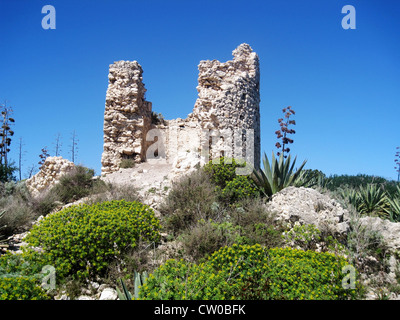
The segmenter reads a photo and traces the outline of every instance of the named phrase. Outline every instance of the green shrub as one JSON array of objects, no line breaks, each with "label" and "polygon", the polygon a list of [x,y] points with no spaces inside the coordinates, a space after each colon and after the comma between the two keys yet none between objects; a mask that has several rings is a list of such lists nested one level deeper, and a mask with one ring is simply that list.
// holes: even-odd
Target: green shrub
[{"label": "green shrub", "polygon": [[229,222],[215,222],[211,220],[200,220],[195,227],[183,234],[180,238],[186,253],[192,257],[195,261],[199,261],[203,258],[206,257],[224,246],[231,245],[235,242],[240,239],[240,227],[236,226]]},{"label": "green shrub", "polygon": [[236,205],[230,209],[228,214],[232,223],[237,226],[239,226],[240,236],[236,242],[242,244],[254,245],[255,244],[260,244],[269,248],[281,246],[282,242],[281,234],[282,234],[284,227],[275,218],[277,215],[266,210],[264,199],[260,198],[246,198],[236,203]]},{"label": "green shrub", "polygon": [[86,168],[82,166],[76,166],[71,172],[61,177],[58,183],[53,187],[51,191],[57,195],[59,201],[65,203],[69,203],[80,199],[84,197],[89,195],[94,182],[93,178],[94,174],[94,170]]},{"label": "green shrub", "polygon": [[204,167],[204,171],[210,175],[213,182],[223,190],[226,186],[227,182],[232,181],[236,176],[236,167],[244,167],[244,164],[240,165],[236,163],[235,159],[220,157],[222,158],[212,160],[207,163]]},{"label": "green shrub", "polygon": [[30,249],[26,249],[21,253],[16,254],[8,252],[0,256],[0,275],[3,276],[7,274],[20,275],[30,276],[39,274],[43,266],[45,266],[44,261],[43,254]]},{"label": "green shrub", "polygon": [[223,276],[219,274],[216,276],[210,264],[203,263],[201,264],[190,264],[181,259],[181,260],[170,259],[164,264],[159,267],[154,273],[150,274],[146,281],[139,291],[139,299],[150,300],[201,300],[216,299],[220,300],[225,299],[224,285],[228,288],[227,283],[222,281]]},{"label": "green shrub", "polygon": [[212,210],[212,205],[218,201],[218,197],[215,191],[215,184],[213,184],[208,175],[202,170],[198,170],[184,177],[173,186],[164,202],[160,207],[160,211],[163,217],[164,225],[168,231],[175,235],[193,227],[197,222],[197,221],[202,219],[206,220],[210,219],[214,220],[218,213]]},{"label": "green shrub", "polygon": [[283,300],[301,299],[312,300],[323,300],[354,299],[357,294],[358,282],[356,289],[345,289],[341,286],[344,275],[341,269],[349,263],[343,258],[330,253],[320,253],[287,248],[274,248],[268,249],[259,245],[233,245],[229,247],[225,247],[214,253],[204,264],[188,264],[183,261],[169,260],[148,277],[147,281],[140,289],[140,299],[200,299],[204,300],[215,299],[259,299],[266,300],[270,299]]},{"label": "green shrub", "polygon": [[133,168],[135,165],[135,161],[132,159],[122,159],[120,163],[120,168]]},{"label": "green shrub", "polygon": [[192,221],[191,226],[185,229],[180,230],[180,234],[178,238],[182,243],[186,254],[196,261],[200,261],[207,256],[224,246],[228,246],[234,243],[243,244],[254,244],[258,243],[270,247],[279,246],[282,242],[281,234],[283,229],[279,222],[275,220],[275,215],[265,209],[264,200],[260,198],[246,198],[230,206],[226,206],[215,202],[211,204],[212,218],[205,220],[200,218],[196,221]]},{"label": "green shrub", "polygon": [[37,280],[24,276],[20,276],[16,277],[0,277],[0,300],[45,300],[49,299],[49,298],[43,289],[38,285]]},{"label": "green shrub", "polygon": [[89,205],[83,204],[66,208],[43,219],[31,229],[30,233],[25,239],[30,245],[42,247],[44,251],[48,253],[50,264],[55,266],[59,276],[75,275],[79,278],[103,274],[111,261],[131,248],[134,248],[139,240],[143,241],[156,242],[160,241],[160,224],[152,209],[138,202],[128,202],[121,200],[100,203]]},{"label": "green shrub", "polygon": [[41,271],[44,264],[40,263],[42,259],[41,254],[29,250],[20,254],[13,254],[9,253],[5,254],[0,257],[0,300],[46,300],[50,298],[41,287],[40,284],[42,277]]},{"label": "green shrub", "polygon": [[303,225],[295,225],[290,231],[284,232],[282,236],[283,236],[286,242],[292,246],[297,246],[303,249],[308,250],[315,250],[317,245],[321,240],[321,232],[315,225],[311,224],[305,224]]},{"label": "green shrub", "polygon": [[254,197],[259,195],[258,189],[250,176],[244,175],[236,175],[236,169],[245,167],[246,163],[239,163],[234,159],[221,157],[217,163],[216,160],[212,160],[204,166],[204,171],[210,175],[211,179],[217,186],[216,190],[219,195],[220,200],[222,200],[227,203],[231,203],[248,197]]},{"label": "green shrub", "polygon": [[6,237],[17,232],[22,232],[27,230],[27,224],[30,228],[29,222],[34,221],[37,215],[32,205],[32,198],[27,190],[24,182],[20,182],[16,183],[12,182],[8,182],[4,184],[3,194],[0,199],[0,213],[4,211],[4,215],[0,215],[0,237]]},{"label": "green shrub", "polygon": [[230,181],[226,183],[225,189],[222,189],[222,197],[228,201],[238,201],[243,199],[257,196],[259,194],[258,190],[252,181],[248,176],[237,176]]}]

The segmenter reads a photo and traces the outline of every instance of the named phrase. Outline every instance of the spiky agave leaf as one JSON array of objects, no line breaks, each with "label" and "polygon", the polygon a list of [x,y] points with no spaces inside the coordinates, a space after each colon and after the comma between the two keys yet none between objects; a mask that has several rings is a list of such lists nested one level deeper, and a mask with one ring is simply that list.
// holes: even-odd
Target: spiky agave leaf
[{"label": "spiky agave leaf", "polygon": [[341,198],[347,203],[354,207],[354,209],[358,210],[360,199],[357,190],[353,188],[345,187],[347,188],[339,188],[338,193]]},{"label": "spiky agave leaf", "polygon": [[390,205],[389,211],[388,209],[389,219],[394,222],[399,222],[400,220],[400,185],[398,185],[396,186],[397,190],[397,194],[392,198],[388,197],[389,207]]},{"label": "spiky agave leaf", "polygon": [[356,210],[362,214],[370,214],[377,215],[383,217],[388,217],[388,211],[389,205],[388,198],[385,191],[381,188],[375,184],[368,184],[367,186],[361,187],[358,193],[359,200],[359,204]]},{"label": "spiky agave leaf", "polygon": [[144,282],[147,277],[147,273],[145,272],[142,273],[142,276],[139,272],[135,271],[134,272],[134,295],[135,299],[138,299],[139,297],[140,288],[144,283]]},{"label": "spiky agave leaf", "polygon": [[272,155],[271,164],[266,154],[264,152],[263,163],[263,170],[257,171],[259,170],[253,170],[253,179],[261,191],[263,193],[267,196],[271,196],[281,190],[298,182],[301,172],[306,163],[306,159],[302,164],[295,172],[294,169],[297,157],[294,158],[293,162],[291,161],[291,157],[290,155],[285,159],[282,154],[279,157],[279,161],[275,156],[273,152]]},{"label": "spiky agave leaf", "polygon": [[400,220],[400,198],[396,198],[390,199],[389,197],[388,201],[390,206],[389,212],[388,213],[391,221],[395,222],[399,222]]},{"label": "spiky agave leaf", "polygon": [[122,287],[122,291],[117,287],[116,289],[118,296],[120,300],[132,300],[132,295],[128,290],[123,280],[121,279],[120,278],[120,283]]}]

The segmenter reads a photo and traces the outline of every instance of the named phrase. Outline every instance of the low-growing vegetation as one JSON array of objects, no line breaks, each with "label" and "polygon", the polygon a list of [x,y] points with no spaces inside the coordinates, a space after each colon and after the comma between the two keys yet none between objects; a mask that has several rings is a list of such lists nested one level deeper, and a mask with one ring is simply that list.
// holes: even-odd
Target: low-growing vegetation
[{"label": "low-growing vegetation", "polygon": [[40,254],[32,250],[28,250],[21,254],[14,254],[8,253],[0,256],[0,300],[47,300],[51,298],[41,286],[41,281],[44,275],[42,272],[44,265],[41,261]]},{"label": "low-growing vegetation", "polygon": [[[343,266],[355,266],[358,271],[372,270],[367,257],[372,257],[385,266],[387,249],[380,235],[359,223],[359,216],[371,215],[395,221],[399,220],[400,187],[390,193],[383,183],[353,186],[337,184],[334,177],[327,177],[319,170],[304,170],[305,161],[295,170],[296,159],[281,155],[278,159],[273,156],[271,163],[264,155],[263,169],[250,175],[239,175],[236,171],[246,165],[234,159],[225,158],[215,159],[204,166],[185,176],[166,190],[168,194],[158,208],[159,216],[149,207],[144,204],[136,189],[130,187],[107,184],[95,178],[92,170],[82,167],[63,177],[59,183],[40,198],[32,198],[22,182],[1,184],[0,216],[1,234],[3,238],[19,230],[30,230],[25,240],[29,246],[20,254],[5,254],[0,257],[0,299],[50,299],[57,293],[48,292],[41,287],[42,269],[46,264],[56,267],[58,290],[65,289],[72,298],[80,295],[80,288],[90,280],[108,283],[118,288],[120,299],[306,299],[310,300],[363,299],[364,291],[356,276],[355,288],[350,289],[343,287]],[[334,235],[325,233],[312,224],[289,226],[276,218],[276,213],[268,211],[266,206],[272,195],[289,186],[315,187],[336,197],[351,211],[350,231],[347,239],[336,239]],[[158,254],[170,253],[156,251],[164,232],[163,243],[179,242],[179,258],[157,263]],[[31,223],[40,215],[45,216],[32,227]],[[84,198],[84,203],[62,207]],[[317,205],[315,211],[325,210]]]},{"label": "low-growing vegetation", "polygon": [[349,263],[344,258],[328,253],[318,253],[314,251],[306,251],[287,248],[274,248],[268,249],[258,244],[252,246],[235,244],[221,248],[210,256],[203,264],[191,264],[183,261],[169,260],[152,273],[140,290],[139,297],[143,299],[171,299],[210,300],[214,299],[223,300],[233,299],[282,300],[304,299],[319,300],[332,300],[356,298],[358,290],[356,283],[354,289],[348,290],[342,287],[343,269]]},{"label": "low-growing vegetation", "polygon": [[157,243],[160,239],[160,227],[159,220],[155,217],[152,209],[138,202],[128,202],[122,200],[99,203],[90,205],[83,204],[66,208],[43,219],[32,228],[25,241],[32,246],[42,248],[46,254],[47,264],[53,264],[56,268],[58,275],[64,277],[75,274],[78,278],[93,278],[97,275],[103,275],[109,264],[115,257],[120,257],[130,249],[135,248],[139,241],[153,242]]}]

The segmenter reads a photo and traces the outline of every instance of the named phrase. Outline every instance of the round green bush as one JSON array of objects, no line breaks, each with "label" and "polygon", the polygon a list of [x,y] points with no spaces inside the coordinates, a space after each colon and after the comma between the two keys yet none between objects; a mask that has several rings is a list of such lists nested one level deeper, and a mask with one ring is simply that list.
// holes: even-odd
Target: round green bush
[{"label": "round green bush", "polygon": [[44,265],[40,262],[42,259],[42,254],[31,250],[27,250],[22,253],[15,254],[9,253],[0,256],[0,300],[46,300],[50,298],[40,285],[43,274],[41,272]]},{"label": "round green bush", "polygon": [[220,157],[219,161],[215,160],[211,160],[204,166],[204,170],[211,175],[213,182],[223,189],[226,186],[227,182],[232,181],[236,176],[236,168],[245,166],[242,164],[237,164],[235,160],[230,158]]},{"label": "round green bush", "polygon": [[233,201],[238,201],[243,199],[257,196],[259,193],[256,187],[252,181],[248,176],[236,176],[232,181],[228,181],[224,189],[222,189],[222,196],[227,199]]},{"label": "round green bush", "polygon": [[328,253],[320,253],[313,251],[305,251],[288,248],[276,248],[268,249],[257,244],[252,246],[235,244],[229,247],[222,248],[209,257],[204,264],[189,264],[183,261],[169,260],[152,273],[140,290],[140,298],[145,299],[242,299],[248,300],[257,299],[266,300],[270,299],[279,300],[303,299],[312,300],[331,300],[356,298],[357,289],[343,289],[341,280],[346,276],[341,269],[349,263],[344,258]]},{"label": "round green bush", "polygon": [[37,280],[31,277],[25,276],[10,277],[4,276],[6,277],[0,277],[0,300],[47,300],[50,298],[46,293],[38,284]]},{"label": "round green bush", "polygon": [[207,163],[204,167],[204,171],[208,173],[211,177],[211,179],[217,186],[216,190],[220,194],[220,198],[228,203],[259,195],[258,190],[250,176],[244,175],[236,175],[236,168],[245,167],[246,163],[238,163],[235,159],[220,157],[218,164],[213,160]]},{"label": "round green bush", "polygon": [[109,263],[137,245],[139,241],[156,242],[160,240],[160,224],[159,219],[155,217],[153,210],[149,207],[139,202],[128,202],[124,200],[115,200],[91,205],[82,204],[69,207],[48,216],[35,225],[25,240],[29,245],[43,248],[49,264],[55,266],[58,276],[76,275],[78,278],[102,275]]},{"label": "round green bush", "polygon": [[184,230],[189,229],[196,225],[197,221],[200,219],[211,219],[215,217],[215,214],[212,209],[213,203],[217,202],[218,198],[215,189],[215,184],[211,182],[208,174],[201,170],[196,170],[174,183],[164,202],[160,205],[160,211],[163,218],[163,225],[169,233],[176,235]]}]

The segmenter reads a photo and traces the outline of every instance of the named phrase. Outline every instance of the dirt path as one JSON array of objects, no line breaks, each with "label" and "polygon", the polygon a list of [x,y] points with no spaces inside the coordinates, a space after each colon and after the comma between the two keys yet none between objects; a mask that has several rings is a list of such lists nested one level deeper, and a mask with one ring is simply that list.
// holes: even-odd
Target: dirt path
[{"label": "dirt path", "polygon": [[151,159],[146,162],[138,164],[133,168],[121,169],[118,171],[107,175],[101,179],[107,182],[118,185],[128,185],[136,188],[143,199],[144,203],[150,206],[154,209],[156,209],[168,192],[171,185],[171,181],[169,177],[173,166],[164,160],[153,160]]},{"label": "dirt path", "polygon": [[119,171],[109,174],[102,178],[104,181],[117,184],[127,185],[131,185],[139,189],[146,189],[146,187],[153,187],[161,183],[166,180],[168,175],[171,171],[172,165],[163,160],[148,160],[148,162],[144,162],[136,165],[134,168],[120,169]]}]

